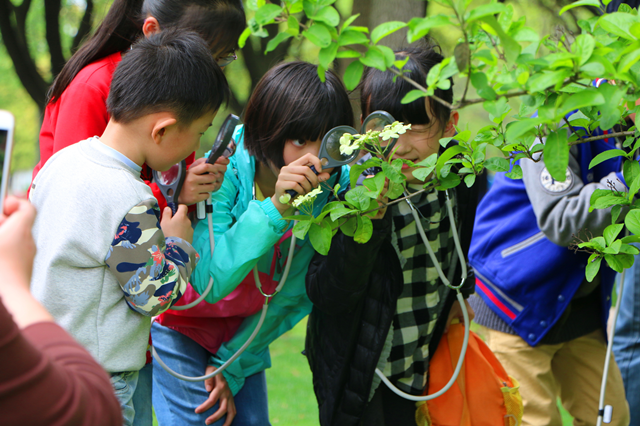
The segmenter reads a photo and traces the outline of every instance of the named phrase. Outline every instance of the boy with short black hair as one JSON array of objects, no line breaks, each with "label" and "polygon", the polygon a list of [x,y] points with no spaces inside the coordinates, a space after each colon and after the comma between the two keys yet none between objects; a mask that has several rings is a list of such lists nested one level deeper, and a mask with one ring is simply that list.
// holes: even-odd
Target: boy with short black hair
[{"label": "boy with short black hair", "polygon": [[137,383],[138,371],[144,366],[150,328],[150,317],[162,313],[181,297],[198,257],[191,243],[193,232],[183,204],[174,215],[166,208],[161,222],[157,202],[148,186],[139,178],[143,163],[160,172],[181,161],[198,148],[200,137],[210,125],[218,109],[229,93],[227,82],[202,39],[196,33],[164,31],[138,42],[125,54],[114,75],[107,104],[111,118],[102,136],[90,138],[61,150],[46,163],[35,179],[30,192],[30,199],[39,212],[33,231],[38,248],[32,281],[32,291],[59,323],[90,351],[112,377],[111,381],[122,406],[126,424],[131,424],[135,415],[132,399]]}]

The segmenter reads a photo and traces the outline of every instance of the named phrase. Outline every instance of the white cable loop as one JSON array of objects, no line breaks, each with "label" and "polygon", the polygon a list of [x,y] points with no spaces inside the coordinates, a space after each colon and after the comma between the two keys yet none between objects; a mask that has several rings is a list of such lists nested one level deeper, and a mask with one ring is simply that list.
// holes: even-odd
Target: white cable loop
[{"label": "white cable loop", "polygon": [[406,393],[394,386],[380,370],[376,367],[376,373],[389,388],[391,390],[399,396],[412,401],[427,401],[436,398],[440,396],[450,389],[457,379],[463,364],[468,345],[470,328],[470,323],[469,316],[463,296],[460,292],[460,288],[465,281],[468,272],[464,256],[462,250],[457,230],[453,216],[453,211],[448,191],[446,191],[446,201],[454,242],[462,269],[462,282],[458,287],[452,286],[444,274],[427,238],[419,216],[415,207],[409,198],[405,199],[411,208],[418,231],[442,282],[447,286],[456,291],[456,297],[463,313],[465,331],[461,350],[457,365],[450,380],[443,388],[431,395],[417,396]]}]

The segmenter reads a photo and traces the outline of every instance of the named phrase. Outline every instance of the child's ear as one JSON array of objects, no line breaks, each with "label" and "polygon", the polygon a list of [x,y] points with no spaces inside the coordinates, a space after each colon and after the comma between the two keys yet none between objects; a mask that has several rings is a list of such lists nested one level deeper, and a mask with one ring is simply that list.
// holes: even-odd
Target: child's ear
[{"label": "child's ear", "polygon": [[452,137],[454,136],[456,131],[455,126],[457,126],[459,118],[459,114],[458,111],[454,110],[455,111],[451,111],[449,120],[446,125],[444,132],[444,137]]},{"label": "child's ear", "polygon": [[160,31],[160,27],[158,22],[156,18],[150,16],[145,19],[145,20],[142,27],[142,30],[145,36],[146,37],[147,37],[152,34],[157,33]]},{"label": "child's ear", "polygon": [[175,117],[171,116],[165,116],[158,119],[155,123],[152,130],[152,138],[156,144],[160,144],[165,135],[167,131],[167,128],[171,126],[176,125],[177,121]]}]

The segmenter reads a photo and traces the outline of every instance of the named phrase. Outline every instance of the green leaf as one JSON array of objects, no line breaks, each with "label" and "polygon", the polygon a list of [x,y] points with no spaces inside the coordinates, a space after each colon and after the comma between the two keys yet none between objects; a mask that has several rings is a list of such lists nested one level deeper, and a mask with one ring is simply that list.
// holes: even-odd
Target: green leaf
[{"label": "green leaf", "polygon": [[353,237],[355,232],[357,228],[357,216],[356,216],[349,218],[340,228],[342,232],[346,235],[350,237]]},{"label": "green leaf", "polygon": [[376,43],[383,38],[402,28],[406,27],[407,25],[406,23],[399,21],[388,21],[390,22],[385,22],[377,26],[371,33],[371,42]]},{"label": "green leaf", "polygon": [[615,225],[610,225],[606,227],[603,233],[604,238],[607,245],[612,245],[612,244],[617,237],[624,226],[623,224],[613,224]]},{"label": "green leaf", "polygon": [[487,100],[495,100],[497,97],[497,95],[493,88],[488,85],[488,80],[485,73],[480,72],[476,72],[471,74],[471,82],[473,86],[477,89],[478,95]]},{"label": "green leaf", "polygon": [[340,35],[338,39],[338,45],[343,46],[355,44],[366,44],[370,41],[367,36],[360,32],[354,31],[343,31]]},{"label": "green leaf", "polygon": [[622,74],[628,72],[631,67],[640,60],[640,48],[633,51],[622,57],[618,66],[618,73]]},{"label": "green leaf", "polygon": [[298,19],[293,15],[289,15],[287,19],[287,28],[286,32],[292,35],[292,36],[296,36],[299,34],[300,26]]},{"label": "green leaf", "polygon": [[603,152],[594,157],[589,164],[589,169],[590,169],[603,162],[612,158],[620,156],[624,156],[626,155],[625,151],[618,149],[612,149]]},{"label": "green leaf", "polygon": [[243,48],[245,45],[248,38],[251,34],[251,28],[248,26],[246,27],[242,33],[239,38],[238,43],[239,48]]},{"label": "green leaf", "polygon": [[281,14],[283,10],[283,8],[279,6],[272,3],[267,3],[256,11],[255,17],[256,22],[260,25],[264,25],[272,21],[273,19]]},{"label": "green leaf", "polygon": [[327,47],[331,44],[331,36],[328,29],[324,25],[320,24],[314,24],[301,34],[313,44],[322,48]]},{"label": "green leaf", "polygon": [[493,15],[487,15],[482,18],[482,21],[489,25],[493,29],[500,39],[500,41],[504,49],[505,57],[509,63],[514,63],[520,54],[521,50],[521,45],[505,32],[502,27],[497,21]]},{"label": "green leaf", "polygon": [[384,55],[378,50],[374,47],[370,47],[363,58],[359,59],[363,64],[369,67],[375,68],[381,71],[386,71],[386,64]]},{"label": "green leaf", "polygon": [[612,224],[615,224],[620,215],[622,207],[619,205],[617,205],[612,207],[611,214],[612,220]]},{"label": "green leaf", "polygon": [[591,6],[599,9],[600,8],[600,4],[599,0],[580,0],[573,3],[571,3],[565,6],[560,10],[559,15],[561,15],[568,10],[572,9],[576,7],[585,6]]},{"label": "green leaf", "polygon": [[623,175],[626,182],[633,182],[640,174],[640,165],[637,161],[633,160],[626,159],[623,164]]},{"label": "green leaf", "polygon": [[336,53],[336,58],[358,58],[362,55],[358,52],[354,50],[347,49],[347,50],[338,51],[337,55]]},{"label": "green leaf", "polygon": [[462,73],[466,73],[469,66],[469,62],[470,58],[469,57],[470,53],[469,44],[465,42],[457,44],[454,50],[454,56],[457,67]]},{"label": "green leaf", "polygon": [[437,161],[436,166],[436,172],[439,176],[441,170],[447,161],[448,161],[457,155],[467,150],[466,148],[460,145],[455,145],[446,149],[440,156]]},{"label": "green leaf", "polygon": [[402,99],[401,102],[403,104],[407,104],[413,102],[418,99],[423,98],[427,96],[427,93],[421,90],[417,89],[409,91]]},{"label": "green leaf", "polygon": [[544,147],[544,159],[545,165],[554,180],[561,182],[566,181],[566,172],[569,160],[569,147],[567,143],[567,135],[565,131],[561,130],[560,131],[550,133],[547,137]]},{"label": "green leaf", "polygon": [[617,272],[621,273],[624,269],[623,263],[621,262],[619,257],[624,255],[605,254],[604,258],[610,268]]},{"label": "green leaf", "polygon": [[590,258],[585,269],[585,276],[588,282],[592,282],[595,277],[599,271],[601,263],[602,257],[596,254],[592,254]]},{"label": "green leaf", "polygon": [[407,37],[408,42],[412,43],[427,35],[429,31],[433,28],[451,24],[450,18],[445,15],[439,14],[434,16],[430,16],[425,18],[412,18],[408,24],[409,26]]},{"label": "green leaf", "polygon": [[382,45],[378,45],[380,46],[376,46],[376,47],[383,55],[385,59],[385,64],[387,68],[388,68],[392,67],[395,61],[395,55],[394,51],[390,48],[386,46]]},{"label": "green leaf", "polygon": [[387,178],[392,182],[402,184],[406,179],[403,174],[399,170],[401,168],[396,168],[389,164],[384,161],[381,165],[383,171]]},{"label": "green leaf", "polygon": [[636,23],[636,17],[630,14],[624,13],[614,13],[610,14],[605,14],[601,16],[598,22],[598,25],[605,30],[619,37],[629,40],[636,40],[636,38],[630,31],[631,26]]},{"label": "green leaf", "polygon": [[573,53],[577,55],[579,59],[578,63],[580,67],[585,64],[590,58],[592,54],[596,44],[595,38],[589,34],[580,34],[575,40],[571,47]]},{"label": "green leaf", "polygon": [[640,189],[640,176],[637,176],[629,186],[629,191],[627,195],[629,201],[632,201],[633,199]]},{"label": "green leaf", "polygon": [[360,60],[356,60],[349,64],[346,69],[343,78],[347,90],[353,90],[356,88],[360,81],[363,73],[364,67]]},{"label": "green leaf", "polygon": [[330,215],[331,220],[335,221],[344,216],[353,212],[353,210],[345,207],[338,207],[338,208],[331,210]]},{"label": "green leaf", "polygon": [[419,168],[412,170],[412,175],[421,181],[425,181],[431,174],[435,168],[438,158],[437,153],[434,153],[415,165]]},{"label": "green leaf", "polygon": [[540,73],[535,74],[528,79],[527,84],[527,89],[531,92],[540,92],[545,90],[551,86],[554,86],[564,82],[565,79],[571,76],[572,71],[567,69],[561,69],[563,70],[549,71],[544,71]]},{"label": "green leaf", "polygon": [[334,7],[328,6],[319,9],[313,17],[309,17],[313,20],[323,22],[333,27],[335,27],[339,24],[340,20],[340,16]]},{"label": "green leaf", "polygon": [[401,183],[389,182],[388,190],[387,191],[386,196],[390,199],[394,199],[400,196],[404,191],[404,187]]},{"label": "green leaf", "polygon": [[605,66],[595,60],[594,62],[590,62],[580,67],[580,71],[588,76],[588,77],[597,78],[600,76],[604,75],[605,71]]},{"label": "green leaf", "polygon": [[279,44],[293,36],[289,33],[285,32],[279,32],[274,38],[269,41],[267,45],[265,51],[265,55],[269,52],[274,50]]},{"label": "green leaf", "polygon": [[293,235],[297,238],[301,240],[305,239],[305,237],[308,231],[313,222],[309,221],[311,220],[307,220],[305,221],[298,221],[294,226],[292,230]]},{"label": "green leaf", "polygon": [[620,121],[622,114],[620,107],[620,103],[624,95],[624,90],[611,84],[601,84],[598,90],[603,96],[606,101],[605,104],[600,107],[600,118],[599,127],[604,130],[609,130]]},{"label": "green leaf", "polygon": [[636,209],[632,209],[634,210],[629,211],[626,216],[624,222],[625,225],[630,232],[637,235],[640,235],[640,210]]},{"label": "green leaf", "polygon": [[476,175],[474,174],[469,174],[464,177],[464,181],[466,185],[468,188],[472,187],[475,182],[476,178]]},{"label": "green leaf", "polygon": [[570,95],[568,99],[563,104],[556,114],[557,117],[563,117],[571,111],[586,107],[604,104],[606,99],[595,89],[586,89],[580,92]]},{"label": "green leaf", "polygon": [[342,31],[346,31],[344,30],[355,21],[360,15],[361,14],[355,14],[348,18],[343,24],[341,28]]},{"label": "green leaf", "polygon": [[541,118],[529,118],[518,121],[511,122],[507,125],[506,136],[507,141],[513,141],[517,139],[546,121]]},{"label": "green leaf", "polygon": [[329,251],[331,243],[332,235],[332,229],[326,222],[322,222],[320,225],[316,224],[312,224],[309,229],[309,238],[312,245],[317,252],[323,255],[327,255]]},{"label": "green leaf", "polygon": [[489,15],[495,15],[500,13],[506,10],[507,8],[504,4],[500,3],[491,3],[484,5],[478,6],[474,8],[469,12],[467,14],[465,21],[468,23],[475,21]]},{"label": "green leaf", "polygon": [[619,252],[632,255],[636,255],[640,253],[640,251],[637,247],[627,244],[622,244],[619,248]]},{"label": "green leaf", "polygon": [[338,48],[338,43],[332,42],[329,46],[321,49],[319,53],[319,63],[324,69],[329,69],[331,64],[334,60],[336,56]]},{"label": "green leaf", "polygon": [[491,171],[498,172],[505,172],[509,171],[510,163],[508,159],[500,157],[494,157],[487,159],[484,163],[484,167]]},{"label": "green leaf", "polygon": [[373,230],[373,225],[370,218],[366,216],[357,216],[358,225],[353,237],[356,242],[361,244],[365,243],[370,240]]},{"label": "green leaf", "polygon": [[357,186],[347,192],[345,196],[345,200],[354,207],[359,210],[363,211],[367,209],[369,205],[371,197],[367,196],[368,189],[362,186]]}]

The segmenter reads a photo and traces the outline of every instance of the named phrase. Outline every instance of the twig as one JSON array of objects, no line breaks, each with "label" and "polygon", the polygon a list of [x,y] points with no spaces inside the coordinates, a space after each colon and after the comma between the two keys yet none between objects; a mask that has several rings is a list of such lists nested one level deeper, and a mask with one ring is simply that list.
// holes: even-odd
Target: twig
[{"label": "twig", "polygon": [[577,145],[581,143],[584,143],[599,140],[605,139],[613,137],[626,136],[632,136],[637,133],[634,131],[624,131],[622,132],[616,132],[599,136],[595,136],[587,138],[579,139],[575,141],[569,143],[570,146]]},{"label": "twig", "polygon": [[[389,68],[388,70],[400,77],[418,89],[426,93],[428,89],[424,87],[406,76],[398,70],[393,68]],[[441,104],[450,109],[455,109],[452,104],[432,94],[430,97]]]}]

